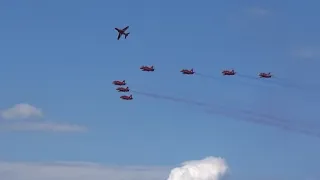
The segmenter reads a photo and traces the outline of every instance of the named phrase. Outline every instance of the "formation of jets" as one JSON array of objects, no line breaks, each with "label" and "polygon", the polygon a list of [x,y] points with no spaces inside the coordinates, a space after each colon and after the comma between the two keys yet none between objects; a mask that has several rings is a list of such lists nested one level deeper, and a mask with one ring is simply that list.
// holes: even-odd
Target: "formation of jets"
[{"label": "formation of jets", "polygon": [[[128,92],[130,91],[129,87],[121,87],[127,85],[125,80],[116,80],[112,82],[114,83],[113,84],[120,87],[119,87],[115,89],[119,92]],[[130,26],[126,26],[126,27],[122,29],[116,28],[114,29],[117,30],[118,34],[117,40],[119,40],[123,34],[126,40],[127,38],[130,33],[131,32],[126,32],[129,27]],[[144,65],[140,67],[140,71],[153,72],[155,71],[155,69],[153,65],[149,66]],[[236,73],[233,69],[231,70],[223,70],[222,73],[223,76],[232,76],[236,75]],[[192,69],[182,69],[180,72],[185,75],[191,75],[195,74],[193,67]],[[264,72],[262,72],[258,74],[260,78],[270,78],[273,76],[270,72],[266,73]],[[133,100],[133,98],[132,94],[130,95],[124,95],[120,96],[121,99],[126,100]]]},{"label": "formation of jets", "polygon": [[[114,82],[113,80],[113,84],[117,86],[121,86],[115,89],[119,92],[128,92],[130,91],[129,87],[121,87],[125,85],[126,85],[126,81],[124,79],[123,81],[119,80],[115,80]],[[123,95],[119,97],[122,99],[125,100],[131,100],[133,99],[132,95]]]}]

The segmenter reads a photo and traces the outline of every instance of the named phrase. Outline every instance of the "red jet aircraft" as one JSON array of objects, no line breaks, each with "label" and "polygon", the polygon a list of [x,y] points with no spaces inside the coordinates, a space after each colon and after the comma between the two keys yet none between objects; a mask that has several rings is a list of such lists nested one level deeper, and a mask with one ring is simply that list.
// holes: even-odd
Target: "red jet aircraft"
[{"label": "red jet aircraft", "polygon": [[155,71],[154,66],[149,66],[151,67],[146,66],[142,66],[139,68],[143,71],[147,71],[150,72],[151,71]]},{"label": "red jet aircraft", "polygon": [[132,95],[128,96],[124,95],[119,97],[122,99],[125,100],[133,100],[133,99]]},{"label": "red jet aircraft", "polygon": [[118,92],[129,92],[129,87],[123,88],[125,87],[119,87],[115,90],[118,90]]},{"label": "red jet aircraft", "polygon": [[231,76],[236,74],[237,73],[233,70],[226,70],[222,71],[222,74],[225,75]]},{"label": "red jet aircraft", "polygon": [[268,73],[261,73],[259,74],[260,78],[271,78],[272,76],[270,72]]},{"label": "red jet aircraft", "polygon": [[121,81],[115,80],[117,81],[113,81],[113,84],[116,85],[120,86],[125,85],[126,85],[126,84],[125,80]]},{"label": "red jet aircraft", "polygon": [[130,27],[128,26],[126,26],[126,27],[122,29],[116,28],[114,29],[117,30],[118,34],[117,40],[118,40],[122,37],[120,36],[124,35],[126,40],[127,36],[131,33],[127,32],[129,33],[124,32]]},{"label": "red jet aircraft", "polygon": [[183,69],[179,72],[183,72],[181,73],[184,74],[191,75],[195,73],[193,69],[193,67],[191,70],[185,69]]}]

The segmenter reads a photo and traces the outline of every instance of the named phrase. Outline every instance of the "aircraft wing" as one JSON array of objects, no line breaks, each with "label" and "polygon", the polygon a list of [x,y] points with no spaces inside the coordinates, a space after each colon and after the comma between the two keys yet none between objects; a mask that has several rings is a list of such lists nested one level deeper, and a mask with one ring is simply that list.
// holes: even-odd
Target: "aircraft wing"
[{"label": "aircraft wing", "polygon": [[123,31],[125,31],[130,27],[128,26],[124,28]]},{"label": "aircraft wing", "polygon": [[119,40],[121,36],[121,34],[119,32],[118,35],[117,39]]}]

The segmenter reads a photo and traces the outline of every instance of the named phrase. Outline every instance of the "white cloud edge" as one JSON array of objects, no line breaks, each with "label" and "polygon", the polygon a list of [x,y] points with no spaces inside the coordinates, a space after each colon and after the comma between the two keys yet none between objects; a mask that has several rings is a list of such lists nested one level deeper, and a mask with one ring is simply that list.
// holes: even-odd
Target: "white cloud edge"
[{"label": "white cloud edge", "polygon": [[46,121],[48,122],[20,122],[6,123],[1,125],[0,130],[5,131],[34,131],[53,132],[86,132],[88,131],[87,127],[75,124],[57,123]]},{"label": "white cloud edge", "polygon": [[165,180],[170,172],[171,167],[167,166],[112,166],[104,165],[96,163],[84,162],[64,162],[42,163],[14,162],[8,162],[0,161],[0,179],[13,180],[53,180],[51,179],[60,180],[86,180],[89,178],[92,180],[110,179],[111,180],[151,180],[149,179],[158,180]]},{"label": "white cloud edge", "polygon": [[196,179],[203,180],[205,179],[220,180],[221,175],[225,175],[229,168],[224,158],[210,156],[200,160],[193,160],[182,163],[180,167],[166,166],[113,166],[90,162],[72,161],[38,162],[12,162],[0,161],[0,179],[11,180],[85,180],[89,179],[94,180],[106,179],[115,180],[160,180],[176,180],[189,179],[187,180]]},{"label": "white cloud edge", "polygon": [[[20,103],[8,108],[0,111],[0,131],[31,131],[54,132],[85,132],[88,130],[87,127],[75,124],[59,123],[47,121],[29,121],[32,119],[39,118],[43,118],[44,115],[41,109],[27,103]],[[7,120],[9,121],[1,121],[1,119]]]},{"label": "white cloud edge", "polygon": [[15,105],[9,108],[5,109],[1,111],[1,117],[4,119],[23,119],[34,118],[43,117],[43,113],[41,109],[31,105],[27,103],[18,103],[20,104],[15,104]]}]

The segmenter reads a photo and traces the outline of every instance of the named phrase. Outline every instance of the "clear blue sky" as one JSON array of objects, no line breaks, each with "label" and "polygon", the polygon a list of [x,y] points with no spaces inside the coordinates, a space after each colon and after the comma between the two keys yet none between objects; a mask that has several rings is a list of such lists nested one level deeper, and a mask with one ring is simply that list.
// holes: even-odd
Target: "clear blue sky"
[{"label": "clear blue sky", "polygon": [[[134,101],[121,101],[111,81],[126,79],[131,88],[143,91],[225,105],[231,103],[235,107],[245,107],[261,113],[266,113],[302,121],[316,120],[318,116],[317,109],[319,98],[313,99],[307,91],[295,91],[291,88],[284,88],[236,77],[225,82],[213,80],[198,76],[187,77],[178,73],[181,68],[192,68],[201,73],[219,76],[222,69],[233,68],[241,73],[254,76],[260,71],[271,71],[281,78],[299,83],[317,83],[317,72],[319,66],[320,28],[318,21],[320,2],[315,0],[301,1],[256,0],[202,1],[176,1],[164,0],[160,1],[134,0],[113,1],[93,0],[44,1],[28,0],[2,0],[0,4],[0,79],[1,83],[0,96],[0,107],[4,108],[20,102],[27,102],[43,109],[47,117],[61,122],[66,121],[88,126],[89,132],[81,134],[63,134],[12,132],[1,135],[0,159],[11,161],[35,161],[76,160],[125,165],[137,164],[142,165],[174,165],[186,160],[197,159],[212,155],[225,157],[230,166],[234,179],[243,180],[262,176],[268,174],[282,177],[286,180],[299,180],[307,174],[315,174],[320,168],[320,150],[319,139],[285,131],[276,128],[253,124],[230,118],[207,114],[204,108],[136,95]],[[124,27],[130,25],[128,39],[117,41],[115,27]],[[138,71],[140,65],[155,65],[156,71],[152,73]],[[309,59],[304,59],[306,50]]]}]

